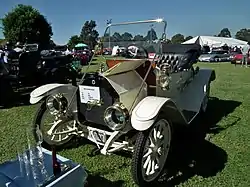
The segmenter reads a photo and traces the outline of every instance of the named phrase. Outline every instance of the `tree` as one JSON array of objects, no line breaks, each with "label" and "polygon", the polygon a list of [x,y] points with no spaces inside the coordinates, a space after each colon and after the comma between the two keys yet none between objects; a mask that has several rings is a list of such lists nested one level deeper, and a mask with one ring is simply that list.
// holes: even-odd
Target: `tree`
[{"label": "tree", "polygon": [[5,46],[7,42],[6,39],[0,39],[0,48],[4,46],[4,44]]},{"label": "tree", "polygon": [[3,33],[5,37],[9,42],[14,43],[18,42],[25,43],[36,43],[40,44],[41,47],[45,47],[50,44],[50,39],[53,34],[51,25],[47,22],[47,20],[44,16],[40,14],[38,10],[34,9],[32,6],[19,4],[10,12],[6,14],[2,20],[3,29]]},{"label": "tree", "polygon": [[73,49],[75,45],[76,45],[81,42],[81,40],[79,36],[78,35],[75,35],[71,36],[67,44],[69,48],[69,49]]},{"label": "tree", "polygon": [[121,41],[122,40],[122,36],[119,34],[121,33],[115,32],[112,37],[112,41],[117,42]]},{"label": "tree", "polygon": [[94,48],[97,43],[98,38],[99,34],[97,30],[95,29],[96,27],[97,26],[95,21],[91,20],[90,21],[86,21],[83,26],[81,31],[80,38],[85,44],[89,45],[91,49],[95,49]]},{"label": "tree", "polygon": [[171,44],[171,40],[170,39],[166,39],[165,42],[167,44]]},{"label": "tree", "polygon": [[185,41],[187,41],[193,38],[192,36],[187,36],[185,39]]},{"label": "tree", "polygon": [[184,35],[180,34],[178,34],[174,35],[171,39],[171,41],[173,44],[177,44],[182,43],[185,41]]},{"label": "tree", "polygon": [[145,39],[147,41],[153,41],[158,39],[156,31],[152,28],[147,32],[147,36],[146,34]]},{"label": "tree", "polygon": [[104,36],[103,35],[100,39],[101,42],[108,42],[109,40],[109,36],[111,41],[114,40],[112,39],[114,38],[107,33],[105,33]]},{"label": "tree", "polygon": [[230,38],[231,37],[231,33],[228,28],[223,28],[218,35],[218,37],[229,37]]},{"label": "tree", "polygon": [[133,38],[132,34],[131,34],[127,32],[126,32],[121,35],[122,39],[122,41],[131,41]]},{"label": "tree", "polygon": [[53,40],[51,39],[49,43],[49,44],[48,48],[51,49],[52,49],[57,46]]},{"label": "tree", "polygon": [[250,42],[250,29],[247,29],[245,28],[240,30],[236,33],[235,38],[237,39],[245,41]]},{"label": "tree", "polygon": [[133,39],[135,41],[144,41],[144,37],[141,35],[135,35]]}]

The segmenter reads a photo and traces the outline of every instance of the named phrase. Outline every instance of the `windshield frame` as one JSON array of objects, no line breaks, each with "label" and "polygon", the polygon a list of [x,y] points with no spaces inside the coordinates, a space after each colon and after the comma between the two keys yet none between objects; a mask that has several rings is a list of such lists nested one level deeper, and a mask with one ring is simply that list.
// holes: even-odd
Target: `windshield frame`
[{"label": "windshield frame", "polygon": [[112,26],[118,26],[127,25],[138,24],[142,23],[140,24],[149,23],[164,23],[163,34],[162,32],[161,40],[166,39],[166,34],[167,22],[163,19],[154,19],[150,20],[139,21],[127,22],[119,23],[111,24],[113,23],[108,24],[105,30],[104,34],[107,33],[108,29]]},{"label": "windshield frame", "polygon": [[[113,23],[111,23],[107,25],[105,30],[104,33],[104,34],[107,33],[108,29],[110,29],[110,27],[115,26],[130,25],[134,24],[138,24],[155,23],[163,23],[163,30],[161,36],[159,40],[162,41],[166,41],[166,33],[167,23],[164,19],[160,19],[160,18],[158,19],[154,19],[139,21],[126,22],[118,23],[111,24]],[[80,84],[82,84],[83,81],[85,76],[88,72],[89,69],[91,65],[95,63],[93,59],[96,57],[95,51],[91,58],[88,65],[82,73],[83,73],[82,77],[79,83]],[[107,60],[102,54],[101,56],[100,56],[104,62],[105,60],[104,64],[107,65],[105,64],[106,60]],[[100,64],[101,66],[101,63]]]}]

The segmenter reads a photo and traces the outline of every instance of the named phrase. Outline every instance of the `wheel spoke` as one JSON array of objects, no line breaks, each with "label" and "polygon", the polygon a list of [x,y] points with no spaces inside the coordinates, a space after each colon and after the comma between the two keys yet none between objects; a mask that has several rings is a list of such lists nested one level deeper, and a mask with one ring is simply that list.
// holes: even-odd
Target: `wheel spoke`
[{"label": "wheel spoke", "polygon": [[153,130],[153,135],[155,142],[157,139],[157,131],[155,127]]},{"label": "wheel spoke", "polygon": [[164,139],[162,139],[161,141],[160,139],[158,146],[159,148],[163,146],[164,144]]},{"label": "wheel spoke", "polygon": [[157,151],[157,154],[160,156],[162,156],[162,148],[160,146]]},{"label": "wheel spoke", "polygon": [[54,140],[55,139],[55,135],[52,135],[51,140]]},{"label": "wheel spoke", "polygon": [[150,174],[154,174],[155,172],[155,162],[156,161],[152,160],[152,165],[151,166],[152,170],[151,170]]},{"label": "wheel spoke", "polygon": [[49,130],[45,132],[48,132],[46,133],[52,142],[53,141],[58,142],[66,140],[68,137],[69,139],[69,135],[65,133],[66,134],[53,134],[56,133],[62,133],[66,131],[69,131],[74,130],[75,124],[77,122],[69,122],[61,125],[57,127],[56,126],[58,122],[59,121],[55,121],[52,123],[47,123],[47,126],[50,126]]},{"label": "wheel spoke", "polygon": [[142,157],[145,158],[151,155],[152,151],[153,150],[149,148],[147,153]]},{"label": "wheel spoke", "polygon": [[150,143],[150,147],[154,147],[155,146],[155,142],[153,136],[152,138],[152,133],[150,133],[149,137]]},{"label": "wheel spoke", "polygon": [[54,122],[50,122],[52,123],[49,123],[50,128],[47,132],[48,135],[52,135],[54,129],[54,125],[57,123]]},{"label": "wheel spoke", "polygon": [[150,160],[150,156],[148,156],[143,166],[144,169],[146,169],[148,165]]},{"label": "wheel spoke", "polygon": [[163,135],[164,129],[165,128],[167,128],[163,126],[165,125],[161,124],[159,128],[159,133],[160,131],[158,138],[161,139],[162,139],[162,138],[164,134]]},{"label": "wheel spoke", "polygon": [[157,138],[160,138],[161,134],[161,132],[159,130],[157,133]]},{"label": "wheel spoke", "polygon": [[62,136],[63,135],[59,134],[58,139],[58,141],[62,141]]},{"label": "wheel spoke", "polygon": [[149,160],[146,172],[146,175],[150,175],[150,171],[152,163],[152,161],[149,155]]},{"label": "wheel spoke", "polygon": [[158,157],[156,157],[155,161],[156,159],[156,166],[157,164],[159,168],[160,162],[160,161]]},{"label": "wheel spoke", "polygon": [[68,125],[67,126],[67,130],[72,130],[73,128]]}]

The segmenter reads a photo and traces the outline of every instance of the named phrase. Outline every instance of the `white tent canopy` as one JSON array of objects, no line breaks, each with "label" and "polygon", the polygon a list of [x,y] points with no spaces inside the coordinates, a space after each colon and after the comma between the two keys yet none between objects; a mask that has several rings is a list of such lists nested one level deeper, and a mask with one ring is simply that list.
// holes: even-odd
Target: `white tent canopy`
[{"label": "white tent canopy", "polygon": [[197,36],[185,42],[182,43],[185,44],[194,44],[192,43],[200,44],[202,46],[206,45],[210,47],[220,47],[226,44],[227,45],[230,47],[235,47],[233,46],[242,47],[248,43],[245,41],[240,40],[233,38],[220,37],[206,36]]}]

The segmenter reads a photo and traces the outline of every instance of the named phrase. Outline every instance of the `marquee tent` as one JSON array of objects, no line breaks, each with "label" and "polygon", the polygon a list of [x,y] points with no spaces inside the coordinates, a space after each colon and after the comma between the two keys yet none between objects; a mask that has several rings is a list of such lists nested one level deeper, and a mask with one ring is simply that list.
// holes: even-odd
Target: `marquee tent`
[{"label": "marquee tent", "polygon": [[231,47],[238,46],[236,47],[241,47],[247,44],[247,42],[245,41],[240,40],[233,38],[220,37],[206,36],[197,36],[185,42],[182,43],[185,44],[190,44],[194,43],[199,44],[202,46],[206,45],[210,47],[220,47],[226,44],[227,45]]}]

